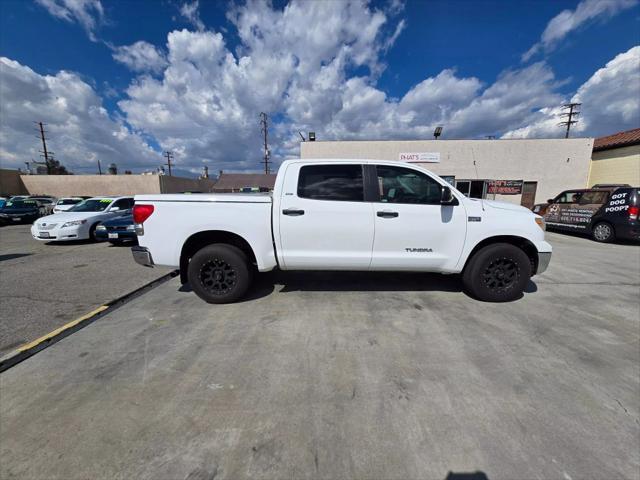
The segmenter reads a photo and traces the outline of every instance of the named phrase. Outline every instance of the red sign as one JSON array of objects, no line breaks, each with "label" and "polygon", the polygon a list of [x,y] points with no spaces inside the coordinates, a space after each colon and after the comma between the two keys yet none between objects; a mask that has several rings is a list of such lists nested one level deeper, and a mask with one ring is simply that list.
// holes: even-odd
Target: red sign
[{"label": "red sign", "polygon": [[518,195],[522,193],[523,180],[493,180],[488,183],[487,193],[490,194],[514,195]]}]

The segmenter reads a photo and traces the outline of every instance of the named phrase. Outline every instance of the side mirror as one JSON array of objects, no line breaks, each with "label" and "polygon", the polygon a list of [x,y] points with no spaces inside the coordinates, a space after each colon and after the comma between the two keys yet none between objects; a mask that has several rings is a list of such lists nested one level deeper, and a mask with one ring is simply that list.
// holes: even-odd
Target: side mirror
[{"label": "side mirror", "polygon": [[120,211],[120,208],[115,206],[111,208],[108,210],[111,212],[116,212]]},{"label": "side mirror", "polygon": [[452,205],[457,203],[455,198],[450,188],[446,186],[442,186],[441,189],[441,199],[440,203],[443,205]]},{"label": "side mirror", "polygon": [[549,199],[548,198],[547,203],[553,203],[554,201],[554,199]]}]

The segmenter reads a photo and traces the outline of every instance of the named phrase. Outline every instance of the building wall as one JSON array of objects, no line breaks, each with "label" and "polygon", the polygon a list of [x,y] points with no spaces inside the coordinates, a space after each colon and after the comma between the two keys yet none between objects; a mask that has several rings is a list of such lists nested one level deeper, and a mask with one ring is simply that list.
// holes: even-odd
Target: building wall
[{"label": "building wall", "polygon": [[[583,188],[587,185],[593,141],[590,137],[573,139],[501,140],[429,140],[407,141],[321,141],[301,143],[301,158],[344,158],[384,160],[399,160],[399,153],[418,152],[438,152],[440,156],[440,163],[425,163],[419,164],[439,175],[455,175],[457,179],[508,179],[538,182],[536,194],[536,202],[540,202],[554,196],[561,191],[570,188]],[[498,196],[497,199],[520,203],[520,195]]]},{"label": "building wall", "polygon": [[607,150],[603,151],[593,152],[588,187],[598,183],[625,183],[635,186],[640,186],[640,145],[635,145],[626,147]]},{"label": "building wall", "polygon": [[181,177],[167,176],[165,175],[160,177],[160,188],[162,193],[175,193],[185,191],[198,191],[207,193],[211,191],[215,183],[214,181],[207,179],[190,179]]},{"label": "building wall", "polygon": [[78,195],[98,196],[103,195],[128,195],[148,193],[160,193],[160,183],[157,175],[21,175],[22,180],[30,194],[46,194],[58,197]]},{"label": "building wall", "polygon": [[24,184],[21,180],[19,170],[0,169],[0,195],[19,195],[28,193]]}]

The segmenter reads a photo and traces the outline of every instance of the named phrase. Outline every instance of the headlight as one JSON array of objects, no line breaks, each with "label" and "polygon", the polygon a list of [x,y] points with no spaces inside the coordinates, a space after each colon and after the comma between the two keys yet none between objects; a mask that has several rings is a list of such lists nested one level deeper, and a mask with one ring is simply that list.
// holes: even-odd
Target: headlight
[{"label": "headlight", "polygon": [[96,230],[104,231],[108,229],[103,225],[98,225],[96,228]]},{"label": "headlight", "polygon": [[63,228],[80,225],[86,223],[86,220],[79,220],[75,221],[72,221],[64,223],[61,228]]},{"label": "headlight", "polygon": [[126,229],[128,230],[126,231],[135,231],[135,225],[133,224],[129,225],[128,225]]},{"label": "headlight", "polygon": [[539,216],[535,218],[536,225],[537,224],[543,231],[546,230],[546,224],[544,218],[543,218]]}]

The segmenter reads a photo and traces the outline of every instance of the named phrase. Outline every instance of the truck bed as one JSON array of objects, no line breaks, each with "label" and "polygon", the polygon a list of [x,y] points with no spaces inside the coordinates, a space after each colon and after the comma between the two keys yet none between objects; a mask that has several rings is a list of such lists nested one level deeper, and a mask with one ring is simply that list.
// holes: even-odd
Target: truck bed
[{"label": "truck bed", "polygon": [[263,272],[273,269],[276,265],[271,228],[271,215],[272,199],[270,194],[214,193],[200,194],[147,194],[134,196],[136,204],[149,204],[154,206],[154,211],[144,223],[144,235],[137,236],[140,246],[148,248],[152,252],[154,264],[176,267],[180,265],[181,252],[184,245],[193,235],[205,235],[209,232],[229,232],[243,238],[253,246],[258,269]]},{"label": "truck bed", "polygon": [[168,202],[212,202],[235,203],[271,203],[272,198],[270,193],[201,193],[197,194],[144,194],[135,196],[136,202],[141,203],[149,201]]}]

